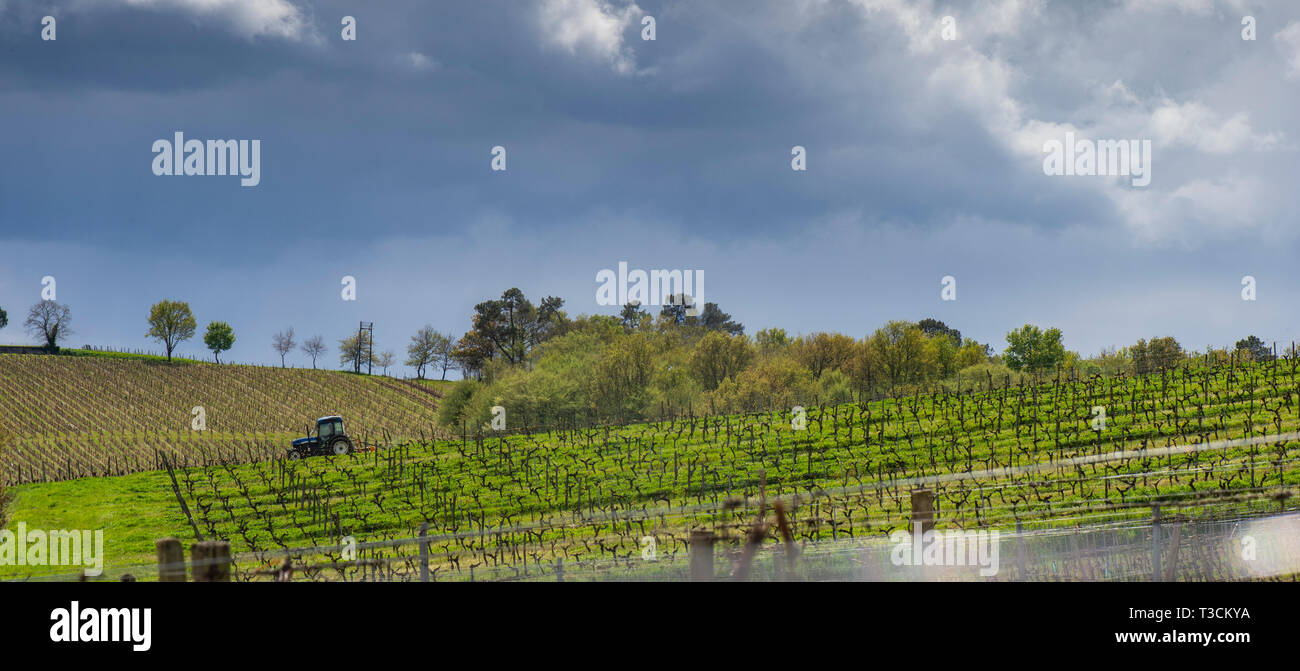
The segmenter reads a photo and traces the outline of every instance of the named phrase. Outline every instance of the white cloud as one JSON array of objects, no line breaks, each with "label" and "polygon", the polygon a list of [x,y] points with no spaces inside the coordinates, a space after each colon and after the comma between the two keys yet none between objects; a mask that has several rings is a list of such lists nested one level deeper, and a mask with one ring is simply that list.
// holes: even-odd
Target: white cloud
[{"label": "white cloud", "polygon": [[415,70],[426,71],[436,70],[442,67],[440,63],[431,59],[423,53],[413,51],[402,56],[401,59],[404,63]]},{"label": "white cloud", "polygon": [[1215,0],[1128,0],[1125,7],[1131,11],[1150,11],[1171,8],[1183,13],[1200,17],[1208,16],[1213,13],[1215,6]]},{"label": "white cloud", "polygon": [[1296,21],[1289,24],[1273,37],[1281,46],[1287,59],[1288,73],[1290,77],[1300,77],[1300,21]]},{"label": "white cloud", "polygon": [[[1022,24],[1027,16],[1038,15],[1043,7],[1043,0],[982,0],[962,14],[953,14],[947,9],[935,12],[932,0],[851,0],[864,9],[869,17],[880,14],[893,18],[907,37],[909,50],[915,53],[932,53],[942,46],[955,48],[981,42],[986,38],[1018,35],[1022,30]],[[941,37],[942,21],[945,16],[954,16],[957,40],[946,42]]]},{"label": "white cloud", "polygon": [[609,63],[618,74],[630,74],[636,71],[635,58],[631,50],[624,45],[623,32],[644,14],[635,3],[619,8],[604,0],[544,0],[541,5],[539,15],[540,28],[544,38],[550,43],[566,50],[571,54],[583,51]]},{"label": "white cloud", "polygon": [[1146,244],[1176,242],[1187,248],[1195,247],[1209,240],[1235,236],[1245,231],[1259,231],[1272,234],[1279,232],[1270,229],[1272,199],[1266,186],[1255,178],[1238,175],[1230,175],[1216,179],[1193,179],[1167,192],[1135,190],[1116,192],[1112,199],[1138,241]]},{"label": "white cloud", "polygon": [[1203,104],[1195,101],[1179,104],[1167,101],[1152,113],[1150,124],[1151,132],[1157,144],[1163,146],[1186,145],[1210,154],[1226,154],[1248,149],[1267,150],[1280,146],[1282,138],[1280,134],[1273,133],[1262,135],[1253,132],[1246,112],[1239,112],[1221,123],[1215,113]]},{"label": "white cloud", "polygon": [[[933,51],[940,39],[938,22],[943,18],[933,13],[931,0],[854,0],[856,4],[862,7],[870,17],[877,14],[884,14],[892,17],[902,29],[908,40],[909,51],[927,53]],[[959,36],[963,26],[958,24]]]},{"label": "white cloud", "polygon": [[311,37],[311,26],[300,9],[287,0],[121,0],[129,6],[180,10],[201,17],[217,17],[228,21],[241,36],[249,38],[261,36],[281,37],[295,41]]},{"label": "white cloud", "polygon": [[[1154,146],[1168,151],[1156,154],[1154,170],[1161,180],[1148,188],[1133,189],[1126,180],[1085,178],[1070,181],[1068,188],[1083,190],[1111,204],[1133,241],[1149,244],[1180,244],[1191,247],[1217,236],[1235,235],[1244,230],[1272,230],[1278,218],[1280,195],[1268,175],[1197,173],[1194,164],[1175,157],[1169,165],[1160,161],[1180,147],[1215,156],[1286,148],[1284,132],[1256,132],[1246,111],[1221,112],[1198,98],[1179,103],[1158,92],[1135,92],[1120,79],[1106,85],[1082,76],[1071,84],[1083,92],[1072,104],[1053,113],[1057,120],[1042,118],[1034,99],[1022,100],[1014,91],[1037,74],[1031,62],[1003,59],[1004,48],[984,38],[1035,29],[1023,24],[1040,14],[1040,3],[986,0],[983,10],[958,19],[958,40],[946,43],[940,42],[938,25],[942,12],[928,0],[855,0],[865,11],[868,22],[892,18],[906,35],[909,51],[928,57],[928,88],[931,96],[966,112],[1011,154],[1023,158],[1027,173],[1040,172],[1045,140],[1063,140],[1066,132],[1093,139],[1152,139]],[[1214,0],[1161,0],[1127,3],[1128,11],[1170,9],[1198,16],[1215,11]],[[1292,69],[1300,75],[1300,23],[1293,23],[1276,36],[1294,55]],[[1232,103],[1222,96],[1214,97],[1218,107]]]}]

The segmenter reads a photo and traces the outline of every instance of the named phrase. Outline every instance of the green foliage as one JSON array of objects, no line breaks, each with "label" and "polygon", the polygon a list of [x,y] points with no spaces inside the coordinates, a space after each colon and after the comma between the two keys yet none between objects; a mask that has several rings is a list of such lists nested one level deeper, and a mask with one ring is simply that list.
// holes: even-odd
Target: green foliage
[{"label": "green foliage", "polygon": [[953,379],[957,384],[952,386],[967,389],[974,387],[999,389],[1009,385],[1013,386],[1021,384],[1022,380],[1027,381],[1027,377],[1024,373],[1013,370],[1004,364],[989,362],[985,362],[962,368]]},{"label": "green foliage", "polygon": [[151,308],[149,319],[150,330],[145,335],[160,341],[165,348],[168,361],[170,361],[172,353],[178,344],[193,337],[197,327],[197,323],[187,302],[164,300],[154,304]]},{"label": "green foliage", "polygon": [[1270,361],[1274,358],[1270,347],[1255,335],[1251,335],[1246,338],[1238,341],[1234,346],[1238,356],[1246,356],[1248,361],[1261,362],[1265,362]]},{"label": "green foliage", "polygon": [[597,363],[592,382],[599,409],[603,414],[619,416],[636,415],[645,404],[648,397],[646,388],[652,372],[652,357],[650,341],[644,334],[637,334],[620,338],[604,349]]},{"label": "green foliage", "polygon": [[922,330],[917,325],[903,321],[891,321],[871,335],[869,346],[872,354],[873,368],[878,370],[882,378],[889,383],[890,389],[901,385],[922,382],[932,377],[938,368],[937,354]]},{"label": "green foliage", "polygon": [[[820,392],[818,385],[807,368],[790,355],[776,355],[765,357],[733,378],[724,379],[709,398],[714,409],[736,412],[764,410],[774,408],[789,408],[795,405],[811,405]],[[834,379],[847,385],[847,377],[839,373],[840,378]]]},{"label": "green foliage", "polygon": [[846,335],[831,333],[816,333],[809,336],[799,338],[794,342],[793,349],[796,359],[808,369],[814,378],[820,378],[824,371],[843,368],[855,353],[856,343],[854,339]]},{"label": "green foliage", "polygon": [[414,367],[417,373],[417,379],[423,379],[425,368],[430,366],[441,367],[442,371],[442,379],[445,379],[446,370],[454,365],[453,353],[454,349],[454,342],[451,335],[438,332],[432,326],[426,325],[419,330],[411,339],[411,343],[407,346],[408,357],[405,364]]},{"label": "green foliage", "polygon": [[946,334],[940,333],[930,337],[928,345],[937,368],[937,375],[942,378],[949,377],[959,369],[957,358],[960,343]]},{"label": "green foliage", "polygon": [[700,327],[705,330],[719,332],[731,335],[739,335],[743,333],[745,327],[732,319],[730,314],[723,312],[716,303],[707,302],[697,316],[690,316],[692,305],[687,304],[686,297],[679,294],[672,297],[670,301],[662,307],[660,314],[660,323],[666,326]]},{"label": "green foliage", "polygon": [[235,336],[232,327],[224,321],[214,321],[209,324],[204,335],[204,342],[207,348],[213,352],[216,363],[219,363],[219,354],[232,348],[235,341]]},{"label": "green foliage", "polygon": [[620,318],[625,328],[630,331],[640,328],[644,328],[650,321],[650,316],[646,311],[642,309],[639,302],[630,302],[623,307],[620,313]]},{"label": "green foliage", "polygon": [[956,355],[956,369],[961,370],[979,364],[988,362],[991,354],[989,346],[978,342],[972,339],[967,338],[963,342]]},{"label": "green foliage", "polygon": [[755,343],[763,351],[779,350],[790,344],[790,340],[785,330],[780,328],[767,328],[759,331],[755,336]]},{"label": "green foliage", "polygon": [[1177,367],[1184,360],[1184,352],[1178,342],[1172,337],[1153,338],[1150,342],[1141,339],[1132,347],[1128,351],[1135,373],[1140,374],[1159,372]]},{"label": "green foliage", "polygon": [[932,338],[936,336],[946,336],[951,339],[954,346],[960,346],[963,341],[960,330],[948,327],[944,322],[931,318],[926,318],[916,324],[926,335]]},{"label": "green foliage", "polygon": [[1080,362],[1080,372],[1087,376],[1095,375],[1108,376],[1114,376],[1119,375],[1127,371],[1132,363],[1130,347],[1119,350],[1112,348],[1103,348],[1100,353],[1095,356]]},{"label": "green foliage", "polygon": [[4,328],[8,323],[8,319],[7,314],[3,308],[0,308],[0,329]]},{"label": "green foliage", "polygon": [[493,356],[499,356],[511,363],[518,363],[524,360],[531,349],[557,333],[566,319],[562,311],[563,300],[552,296],[544,298],[539,305],[534,306],[518,288],[511,288],[504,292],[500,299],[486,301],[476,305],[473,320],[474,331],[491,344]]},{"label": "green foliage", "polygon": [[1007,366],[1013,370],[1039,373],[1051,370],[1066,360],[1066,354],[1062,341],[1062,332],[1056,328],[1050,328],[1045,331],[1040,330],[1037,326],[1027,324],[1022,327],[1008,332],[1006,338],[1008,346],[1004,353]]},{"label": "green foliage", "polygon": [[368,330],[359,332],[341,340],[339,346],[341,367],[351,367],[355,373],[360,373],[365,368],[374,363],[373,354],[373,343],[371,334]]},{"label": "green foliage", "polygon": [[700,340],[691,353],[690,366],[695,377],[706,390],[713,390],[724,380],[739,373],[749,362],[753,355],[753,350],[747,338],[743,336],[730,336],[714,331],[707,334]]},{"label": "green foliage", "polygon": [[466,407],[482,385],[478,381],[471,379],[466,379],[456,383],[442,399],[438,411],[438,423],[446,427],[459,427],[467,420],[465,413]]},{"label": "green foliage", "polygon": [[852,402],[855,396],[851,383],[847,375],[839,368],[830,370],[823,374],[819,380],[820,388],[820,393],[817,400],[819,404],[839,404]]}]

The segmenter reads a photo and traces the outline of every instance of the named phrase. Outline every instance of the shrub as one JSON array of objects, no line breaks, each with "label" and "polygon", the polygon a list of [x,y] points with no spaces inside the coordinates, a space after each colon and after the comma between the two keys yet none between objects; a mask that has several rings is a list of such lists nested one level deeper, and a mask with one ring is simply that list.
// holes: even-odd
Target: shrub
[{"label": "shrub", "polygon": [[438,411],[438,422],[443,426],[450,429],[460,428],[465,420],[464,412],[466,407],[483,384],[471,379],[466,379],[457,382],[441,401],[441,405]]}]

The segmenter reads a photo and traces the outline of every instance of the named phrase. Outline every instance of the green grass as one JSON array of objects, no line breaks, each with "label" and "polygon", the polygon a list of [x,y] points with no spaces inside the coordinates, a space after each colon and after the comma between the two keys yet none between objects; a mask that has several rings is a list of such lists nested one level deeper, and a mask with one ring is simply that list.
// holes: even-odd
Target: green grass
[{"label": "green grass", "polygon": [[[156,561],[155,540],[170,535],[186,538],[187,524],[172,494],[166,473],[152,472],[112,478],[90,478],[8,488],[12,498],[6,511],[10,519],[5,527],[13,531],[19,521],[25,522],[28,529],[61,530],[104,530],[104,567],[144,565]],[[22,577],[29,574],[76,573],[77,567],[44,567],[39,571],[30,567],[0,566],[0,579]],[[193,540],[193,534],[189,531],[187,540]]]},{"label": "green grass", "polygon": [[[107,352],[84,349],[66,348],[61,348],[58,356],[79,356],[152,362],[168,362],[167,356],[157,355],[116,352]],[[199,360],[174,356],[170,359],[170,363],[183,364],[203,364],[216,365],[214,361]]]}]

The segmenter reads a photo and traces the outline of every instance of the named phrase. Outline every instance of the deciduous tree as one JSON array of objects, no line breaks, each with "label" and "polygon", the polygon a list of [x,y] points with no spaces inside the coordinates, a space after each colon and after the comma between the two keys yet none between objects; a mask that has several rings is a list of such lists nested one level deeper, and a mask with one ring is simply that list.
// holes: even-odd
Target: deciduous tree
[{"label": "deciduous tree", "polygon": [[1004,353],[1007,365],[1011,370],[1039,373],[1050,370],[1065,360],[1066,353],[1062,343],[1062,332],[1056,328],[1050,328],[1044,331],[1035,326],[1027,324],[1020,328],[1010,331],[1006,336],[1008,346]]},{"label": "deciduous tree", "polygon": [[361,369],[374,364],[373,353],[373,345],[369,331],[362,331],[340,340],[340,365],[345,367],[349,366],[353,368],[354,372],[360,373]]},{"label": "deciduous tree", "polygon": [[494,352],[510,363],[522,362],[532,348],[555,333],[565,320],[565,316],[561,309],[564,300],[550,295],[534,306],[518,288],[511,288],[503,293],[501,299],[486,301],[476,305],[472,328],[484,339],[492,345]]},{"label": "deciduous tree", "polygon": [[71,319],[69,306],[58,303],[52,300],[42,300],[31,307],[24,325],[30,334],[44,339],[46,347],[52,351],[57,349],[58,341],[71,333],[70,324]]},{"label": "deciduous tree", "polygon": [[285,356],[292,351],[297,346],[293,326],[284,331],[278,333],[273,336],[273,349],[280,355],[282,363],[282,368],[285,367]]},{"label": "deciduous tree", "polygon": [[317,358],[328,350],[321,335],[315,335],[305,340],[300,348],[311,358],[313,369],[316,369]]},{"label": "deciduous tree", "polygon": [[187,302],[164,300],[152,305],[149,320],[150,329],[146,335],[160,341],[164,347],[169,362],[176,345],[193,337],[198,326]]},{"label": "deciduous tree", "polygon": [[204,342],[208,349],[213,352],[215,361],[219,364],[219,354],[232,348],[235,341],[235,336],[232,327],[224,321],[214,321],[209,324],[204,335]]}]

